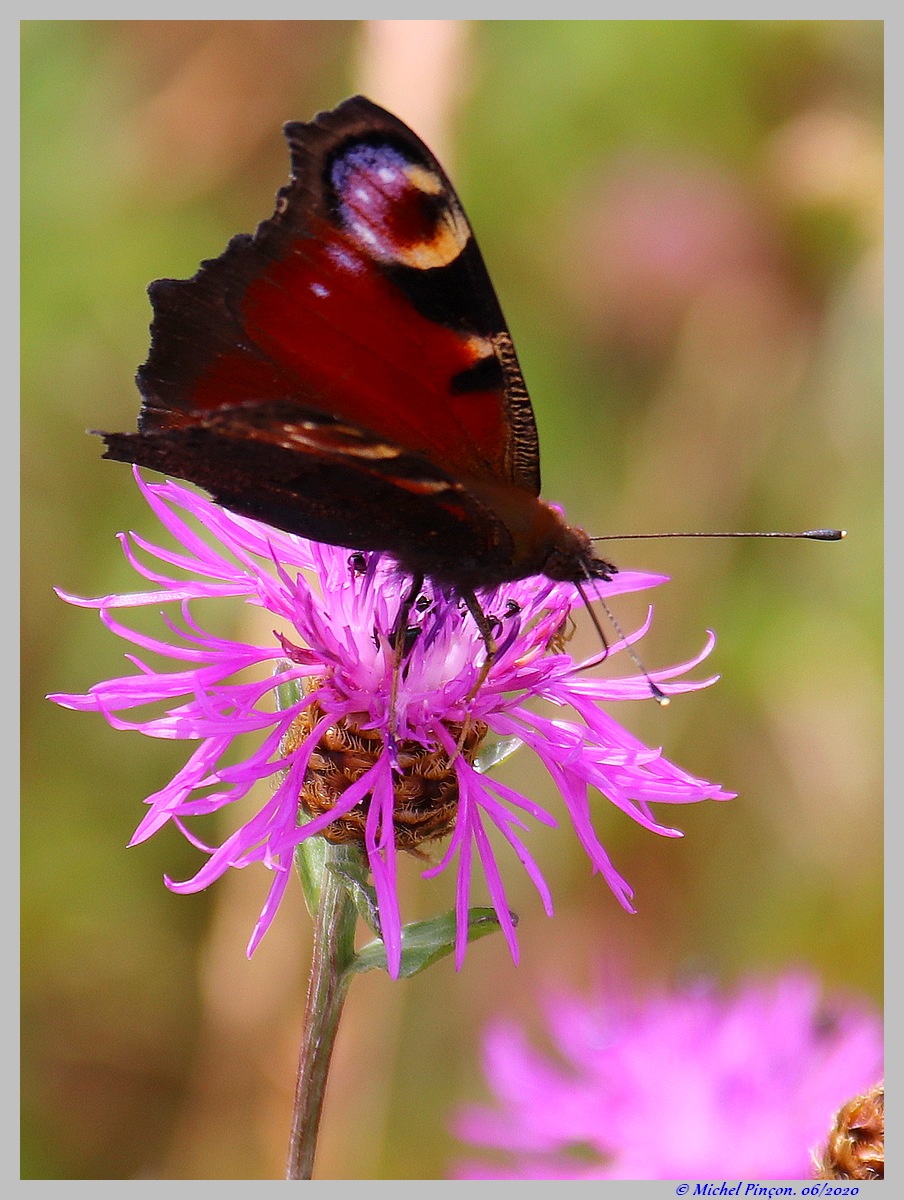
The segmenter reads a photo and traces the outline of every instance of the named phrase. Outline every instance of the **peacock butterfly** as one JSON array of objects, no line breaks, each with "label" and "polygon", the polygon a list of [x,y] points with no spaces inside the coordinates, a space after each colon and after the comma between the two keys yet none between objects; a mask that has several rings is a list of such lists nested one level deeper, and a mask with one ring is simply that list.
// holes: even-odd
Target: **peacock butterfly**
[{"label": "peacock butterfly", "polygon": [[106,458],[138,464],[199,484],[223,507],[305,537],[358,550],[387,551],[416,579],[413,597],[424,578],[466,601],[492,654],[492,624],[481,610],[474,591],[539,573],[560,581],[608,580],[617,569],[592,552],[590,539],[540,499],[539,447],[532,408],[508,328],[471,228],[453,186],[432,153],[404,122],[360,95],[307,122],[285,125],[292,163],[290,184],[278,192],[274,214],[251,235],[235,235],[219,258],[205,261],[190,280],[159,279],[148,287],[154,311],[149,357],[136,376],[142,400],[137,433],[103,433]]}]

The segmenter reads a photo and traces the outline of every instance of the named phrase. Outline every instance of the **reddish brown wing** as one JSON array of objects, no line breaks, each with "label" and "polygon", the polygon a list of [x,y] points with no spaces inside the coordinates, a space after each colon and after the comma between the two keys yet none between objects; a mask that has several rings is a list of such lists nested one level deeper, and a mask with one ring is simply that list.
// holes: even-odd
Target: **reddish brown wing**
[{"label": "reddish brown wing", "polygon": [[440,584],[462,593],[534,572],[540,565],[527,564],[512,529],[522,528],[522,507],[550,512],[540,501],[513,485],[483,485],[479,492],[446,474],[426,459],[374,438],[370,433],[301,407],[292,399],[216,410],[186,426],[132,434],[104,434],[108,458],[137,463],[201,485],[224,507],[308,538],[350,548],[390,551],[412,575],[427,575]]},{"label": "reddish brown wing", "polygon": [[[451,184],[429,150],[402,122],[362,97],[354,97],[310,123],[285,126],[292,154],[292,182],[278,194],[275,214],[252,235],[236,236],[218,259],[205,262],[191,281],[160,280],[149,288],[155,312],[150,356],[137,375],[143,400],[138,439],[151,439],[165,431],[236,428],[241,408],[248,418],[246,435],[302,454],[316,452],[292,435],[295,422],[321,423],[317,453],[324,453],[336,421],[433,466],[438,479],[470,477],[511,484],[535,496],[540,492],[537,441],[532,411],[505,322],[476,243]],[[143,458],[133,436],[110,446],[113,456],[157,466],[150,443]],[[209,488],[212,482],[180,472]]]}]

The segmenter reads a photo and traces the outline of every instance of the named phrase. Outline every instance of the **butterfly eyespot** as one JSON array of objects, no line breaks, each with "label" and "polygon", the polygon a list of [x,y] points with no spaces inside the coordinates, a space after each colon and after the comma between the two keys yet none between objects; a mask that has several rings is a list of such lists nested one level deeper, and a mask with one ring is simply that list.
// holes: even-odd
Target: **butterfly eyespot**
[{"label": "butterfly eyespot", "polygon": [[358,142],[346,147],[333,161],[330,174],[339,221],[352,242],[379,262],[401,265],[423,270],[446,266],[456,260],[469,242],[470,229],[454,197],[447,193],[440,178],[430,169],[415,161],[395,145],[387,143]]}]

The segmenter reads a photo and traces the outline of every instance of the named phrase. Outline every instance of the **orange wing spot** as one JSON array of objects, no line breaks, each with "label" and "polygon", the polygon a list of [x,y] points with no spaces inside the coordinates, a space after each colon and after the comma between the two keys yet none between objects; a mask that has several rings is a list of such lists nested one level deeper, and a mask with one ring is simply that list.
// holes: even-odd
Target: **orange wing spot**
[{"label": "orange wing spot", "polygon": [[495,357],[495,351],[493,341],[488,338],[472,335],[462,341],[463,348],[468,355],[472,364],[484,359]]},{"label": "orange wing spot", "polygon": [[392,481],[393,486],[416,495],[433,495],[445,491],[457,491],[459,486],[446,481],[436,480],[419,480],[394,477]]}]

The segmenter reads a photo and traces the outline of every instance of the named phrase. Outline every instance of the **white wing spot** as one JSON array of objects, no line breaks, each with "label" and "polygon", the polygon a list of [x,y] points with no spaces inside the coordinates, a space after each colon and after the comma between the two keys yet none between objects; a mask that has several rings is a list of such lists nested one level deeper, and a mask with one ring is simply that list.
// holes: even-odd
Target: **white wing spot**
[{"label": "white wing spot", "polygon": [[376,244],[378,240],[377,236],[373,229],[363,223],[355,222],[352,227],[355,234],[360,240],[370,245]]},{"label": "white wing spot", "polygon": [[318,282],[312,282],[309,289],[317,296],[321,298],[324,298],[330,295],[329,288]]},{"label": "white wing spot", "polygon": [[327,247],[327,254],[339,269],[355,274],[359,272],[362,268],[362,263],[357,257],[341,246],[332,245]]}]

